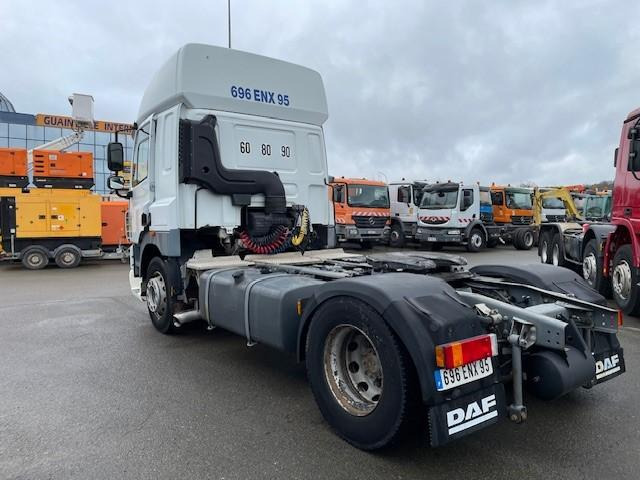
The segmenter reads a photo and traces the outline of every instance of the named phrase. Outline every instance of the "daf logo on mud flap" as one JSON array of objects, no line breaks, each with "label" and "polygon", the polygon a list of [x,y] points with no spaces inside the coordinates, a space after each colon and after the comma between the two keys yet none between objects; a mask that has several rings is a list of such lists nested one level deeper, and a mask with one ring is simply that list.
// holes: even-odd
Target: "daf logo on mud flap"
[{"label": "daf logo on mud flap", "polygon": [[615,354],[609,357],[606,357],[602,360],[596,361],[596,379],[599,379],[617,372],[620,370],[619,361],[620,363],[619,354]]},{"label": "daf logo on mud flap", "polygon": [[446,413],[449,436],[494,418],[498,415],[496,399],[495,393],[483,398],[479,401],[475,401],[468,404],[466,408],[457,408]]}]

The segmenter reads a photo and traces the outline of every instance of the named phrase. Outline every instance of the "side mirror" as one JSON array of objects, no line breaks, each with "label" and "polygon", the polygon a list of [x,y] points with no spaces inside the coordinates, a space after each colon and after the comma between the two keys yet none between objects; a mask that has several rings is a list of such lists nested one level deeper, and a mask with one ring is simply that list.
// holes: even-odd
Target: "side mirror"
[{"label": "side mirror", "polygon": [[333,196],[333,198],[334,202],[338,203],[342,203],[344,202],[343,195],[343,187],[339,186],[340,187],[334,187]]},{"label": "side mirror", "polygon": [[126,188],[124,178],[121,176],[112,175],[107,178],[107,187],[111,190],[122,190]]},{"label": "side mirror", "polygon": [[123,147],[121,143],[117,142],[109,142],[107,149],[107,157],[108,169],[117,173],[118,172],[124,170],[124,160]]},{"label": "side mirror", "polygon": [[630,142],[630,148],[628,164],[628,170],[634,172],[640,171],[640,138],[633,138]]}]

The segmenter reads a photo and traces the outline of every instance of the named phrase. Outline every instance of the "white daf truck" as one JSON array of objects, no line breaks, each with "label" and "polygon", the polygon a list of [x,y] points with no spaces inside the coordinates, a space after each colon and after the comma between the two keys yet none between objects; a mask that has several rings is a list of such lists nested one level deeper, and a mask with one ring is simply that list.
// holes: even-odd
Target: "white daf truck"
[{"label": "white daf truck", "polygon": [[[193,44],[184,46],[159,69],[144,94],[136,124],[132,188],[126,191],[117,173],[123,169],[122,145],[116,142],[108,146],[108,167],[115,172],[108,184],[120,195],[130,198],[131,287],[145,302],[154,328],[168,334],[190,321],[202,321],[209,329],[224,328],[245,338],[248,346],[259,342],[292,354],[305,363],[311,388],[321,413],[337,434],[359,448],[374,449],[387,445],[411,426],[419,425],[435,447],[486,427],[506,417],[517,423],[527,419],[522,388],[550,400],[582,386],[590,387],[623,373],[625,361],[617,339],[618,313],[571,271],[541,264],[525,267],[485,266],[467,270],[462,257],[430,253],[356,255],[329,248],[334,237],[322,125],[328,117],[323,81],[316,71],[274,59],[218,47]],[[596,374],[596,362],[617,357],[616,368]],[[512,393],[507,394],[505,383],[513,383]]]},{"label": "white daf truck", "polygon": [[422,195],[422,189],[429,183],[425,180],[419,181],[407,181],[403,179],[399,181],[394,181],[388,184],[390,201],[391,221],[391,230],[389,238],[389,245],[397,248],[405,246],[406,242],[414,240],[417,228],[418,216],[418,210]]}]

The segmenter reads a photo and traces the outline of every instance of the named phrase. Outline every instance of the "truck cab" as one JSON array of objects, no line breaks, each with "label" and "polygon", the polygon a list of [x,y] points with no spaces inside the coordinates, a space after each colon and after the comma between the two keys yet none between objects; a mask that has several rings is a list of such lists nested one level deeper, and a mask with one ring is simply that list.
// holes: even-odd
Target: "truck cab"
[{"label": "truck cab", "polygon": [[389,240],[390,247],[402,247],[409,241],[414,239],[416,233],[418,217],[418,211],[422,195],[422,190],[429,183],[425,180],[421,181],[407,181],[403,179],[400,181],[394,181],[389,184],[389,189],[391,216],[391,230]]},{"label": "truck cab", "polygon": [[512,243],[517,249],[528,250],[534,245],[536,238],[536,231],[533,227],[534,222],[533,199],[533,190],[529,188],[506,186],[500,186],[493,184],[490,189],[491,193],[493,209],[493,214],[495,223],[502,228],[502,238],[505,242]]},{"label": "truck cab", "polygon": [[335,218],[335,227],[337,242],[358,242],[364,247],[368,247],[373,243],[387,243],[389,238],[390,226],[389,189],[385,183],[361,178],[350,178],[341,177],[333,179],[330,183],[330,194],[332,199]]},{"label": "truck cab", "polygon": [[[457,244],[466,246],[469,251],[479,251],[490,243],[494,244],[500,236],[500,231],[491,223],[484,223],[482,219],[481,206],[481,190],[478,184],[465,185],[453,182],[430,184],[423,188],[423,193],[418,214],[418,224],[416,234],[417,240],[433,249],[438,249],[445,245]],[[486,190],[484,190],[485,208],[486,213]]]}]

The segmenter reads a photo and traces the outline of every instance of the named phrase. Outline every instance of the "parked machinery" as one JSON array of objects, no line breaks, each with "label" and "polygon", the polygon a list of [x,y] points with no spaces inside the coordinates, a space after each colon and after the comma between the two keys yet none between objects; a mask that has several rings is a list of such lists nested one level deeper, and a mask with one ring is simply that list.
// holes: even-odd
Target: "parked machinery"
[{"label": "parked machinery", "polygon": [[29,182],[27,168],[27,150],[18,148],[0,148],[0,188],[6,187],[17,188],[23,188],[27,186]]},{"label": "parked machinery", "polygon": [[406,181],[403,179],[400,181],[394,181],[389,184],[390,211],[391,217],[391,229],[389,239],[389,245],[397,248],[404,247],[407,241],[415,240],[418,220],[418,212],[422,195],[422,191],[428,184],[427,180],[417,181]]},{"label": "parked machinery", "polygon": [[452,182],[430,184],[422,189],[422,197],[418,214],[418,224],[416,238],[419,242],[433,250],[439,250],[445,245],[465,245],[468,251],[475,252],[488,246],[495,246],[501,237],[501,228],[495,225],[492,216],[487,213],[487,190],[476,184],[468,185]]},{"label": "parked machinery", "polygon": [[390,214],[389,191],[387,185],[383,182],[369,180],[362,178],[350,178],[341,177],[330,179],[330,194],[333,201],[333,207],[335,218],[335,229],[337,242],[358,242],[365,248],[369,248],[372,243],[388,243],[390,228]]},{"label": "parked machinery", "polygon": [[505,242],[513,244],[516,249],[523,250],[528,250],[534,245],[537,239],[537,231],[534,227],[533,196],[533,190],[529,188],[506,186],[499,186],[492,183],[491,190],[494,220],[497,225],[501,227],[501,237]]},{"label": "parked machinery", "polygon": [[[619,315],[571,271],[538,264],[521,267],[481,266],[466,271],[464,258],[441,254],[383,253],[363,256],[325,248],[311,250],[307,238],[317,232],[320,247],[330,246],[333,224],[322,126],[328,117],[324,86],[318,73],[298,65],[220,47],[186,44],[161,67],[145,92],[138,117],[133,161],[148,174],[126,191],[121,177],[111,176],[108,184],[130,200],[132,250],[130,280],[133,293],[145,300],[152,324],[161,333],[170,333],[190,321],[202,318],[209,328],[224,328],[245,338],[248,346],[258,342],[292,354],[306,364],[307,375],[320,412],[337,434],[359,448],[374,449],[387,445],[412,426],[428,429],[431,445],[442,445],[493,424],[504,417],[520,423],[528,418],[522,388],[545,399],[553,399],[583,386],[591,387],[624,373],[624,356],[616,336]],[[108,150],[110,170],[123,170],[122,144],[111,143]],[[284,252],[260,251],[277,241]],[[513,382],[512,393],[504,387]]]}]

